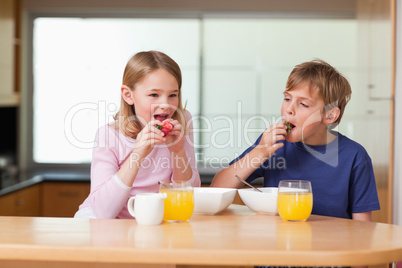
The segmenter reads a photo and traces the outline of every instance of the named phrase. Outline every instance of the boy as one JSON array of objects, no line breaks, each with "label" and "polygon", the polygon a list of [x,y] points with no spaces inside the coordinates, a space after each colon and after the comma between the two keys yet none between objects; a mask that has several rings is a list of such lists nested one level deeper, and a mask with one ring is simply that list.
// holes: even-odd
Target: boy
[{"label": "boy", "polygon": [[371,159],[362,146],[339,133],[332,130],[341,120],[345,107],[351,96],[351,88],[347,80],[335,69],[327,63],[321,60],[315,60],[297,65],[288,77],[281,110],[282,123],[273,124],[263,132],[256,142],[226,168],[217,173],[212,182],[211,187],[230,187],[237,188],[244,186],[233,176],[237,175],[249,182],[259,177],[264,177],[264,187],[277,187],[280,180],[291,179],[301,179],[311,181],[313,193],[313,214],[346,218],[367,221],[372,221],[372,211],[380,209]]}]

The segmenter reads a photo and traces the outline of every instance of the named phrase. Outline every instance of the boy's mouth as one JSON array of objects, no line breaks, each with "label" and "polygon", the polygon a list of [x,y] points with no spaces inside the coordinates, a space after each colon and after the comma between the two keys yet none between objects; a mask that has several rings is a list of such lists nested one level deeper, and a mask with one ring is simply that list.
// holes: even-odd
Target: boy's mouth
[{"label": "boy's mouth", "polygon": [[155,114],[154,117],[155,120],[160,120],[158,121],[162,122],[168,118],[170,116],[167,114]]},{"label": "boy's mouth", "polygon": [[293,124],[288,122],[284,122],[285,126],[286,124],[286,129],[289,134],[290,132],[294,127],[295,129],[295,125],[293,125]]}]

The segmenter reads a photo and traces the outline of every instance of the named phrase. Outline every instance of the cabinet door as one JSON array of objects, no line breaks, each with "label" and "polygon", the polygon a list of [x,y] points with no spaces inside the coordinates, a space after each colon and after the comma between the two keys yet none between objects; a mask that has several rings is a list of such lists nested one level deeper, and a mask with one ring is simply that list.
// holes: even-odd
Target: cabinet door
[{"label": "cabinet door", "polygon": [[14,105],[18,103],[18,95],[14,91],[14,58],[13,60],[14,52],[14,4],[15,4],[13,0],[0,0],[0,68],[0,106],[5,105]]},{"label": "cabinet door", "polygon": [[4,196],[0,197],[0,216],[40,216],[40,185],[36,185],[8,194]]},{"label": "cabinet door", "polygon": [[[359,73],[356,87],[352,89],[352,98],[341,124],[352,130],[350,133],[352,138],[364,146],[371,158],[373,164],[377,187],[381,210],[373,211],[373,220],[378,222],[392,223],[392,175],[389,171],[392,162],[393,118],[392,108],[394,103],[392,96],[392,84],[393,52],[392,45],[392,9],[391,0],[372,1],[368,0],[358,0],[356,17],[358,22],[358,51],[357,58]],[[353,117],[346,115],[349,109],[353,109]],[[380,147],[378,141],[382,141]]]},{"label": "cabinet door", "polygon": [[42,185],[43,196],[42,197],[42,216],[49,217],[73,217],[79,206],[85,199],[89,195],[90,189],[90,182],[44,182]]}]

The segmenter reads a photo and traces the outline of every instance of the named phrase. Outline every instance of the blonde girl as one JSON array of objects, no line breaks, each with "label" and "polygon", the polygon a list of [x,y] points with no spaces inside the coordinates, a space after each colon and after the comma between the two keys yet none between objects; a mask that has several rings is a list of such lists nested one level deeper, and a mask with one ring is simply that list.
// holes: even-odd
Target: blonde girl
[{"label": "blonde girl", "polygon": [[[197,170],[194,151],[191,118],[191,114],[182,107],[181,96],[181,72],[177,63],[164,53],[156,51],[148,51],[135,54],[128,62],[124,70],[123,81],[121,88],[121,106],[112,123],[99,128],[96,134],[91,167],[91,190],[89,195],[80,207],[75,217],[80,218],[132,218],[127,209],[127,202],[130,197],[143,192],[158,192],[160,180],[192,181],[194,186],[200,186],[200,177]],[[157,127],[168,121],[173,125],[173,129],[166,135]]]}]

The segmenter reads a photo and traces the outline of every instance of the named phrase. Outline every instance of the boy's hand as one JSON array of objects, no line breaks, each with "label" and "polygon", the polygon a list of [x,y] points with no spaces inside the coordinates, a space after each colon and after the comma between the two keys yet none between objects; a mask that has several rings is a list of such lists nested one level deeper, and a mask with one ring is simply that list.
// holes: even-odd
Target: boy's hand
[{"label": "boy's hand", "polygon": [[277,142],[280,141],[285,140],[285,136],[287,133],[287,128],[285,124],[281,123],[277,123],[272,125],[263,132],[259,145],[255,148],[261,151],[263,155],[269,158],[270,157],[274,154],[276,150],[284,146],[282,142]]}]

